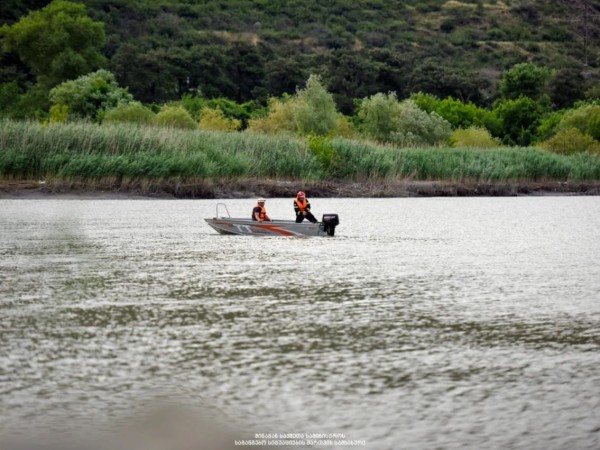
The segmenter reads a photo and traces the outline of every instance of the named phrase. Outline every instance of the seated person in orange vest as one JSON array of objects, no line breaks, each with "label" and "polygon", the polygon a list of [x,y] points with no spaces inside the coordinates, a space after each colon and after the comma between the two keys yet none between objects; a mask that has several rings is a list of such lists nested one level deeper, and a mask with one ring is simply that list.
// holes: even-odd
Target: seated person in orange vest
[{"label": "seated person in orange vest", "polygon": [[303,222],[304,218],[308,219],[310,222],[315,223],[318,221],[310,211],[310,204],[303,191],[299,191],[294,201],[294,208],[296,215],[296,223],[300,223]]},{"label": "seated person in orange vest", "polygon": [[269,221],[271,220],[267,214],[266,209],[264,205],[265,203],[265,199],[263,198],[259,198],[257,202],[257,207],[256,205],[253,209],[252,216],[252,220],[261,222],[264,221]]}]

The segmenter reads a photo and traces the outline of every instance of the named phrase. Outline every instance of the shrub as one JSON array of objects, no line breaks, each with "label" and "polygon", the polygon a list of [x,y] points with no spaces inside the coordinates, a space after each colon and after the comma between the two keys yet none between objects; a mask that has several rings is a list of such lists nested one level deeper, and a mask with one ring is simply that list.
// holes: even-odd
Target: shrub
[{"label": "shrub", "polygon": [[411,100],[406,100],[401,103],[398,117],[396,118],[397,130],[392,133],[391,137],[391,141],[402,146],[417,146],[438,145],[446,142],[449,138],[452,132],[450,123],[434,112],[428,113],[422,110]]},{"label": "shrub", "polygon": [[565,130],[571,128],[578,128],[581,132],[592,136],[595,140],[600,140],[600,105],[584,105],[576,109],[566,112],[558,126],[558,130]]},{"label": "shrub", "polygon": [[362,123],[362,130],[368,136],[380,142],[392,142],[402,146],[436,145],[446,141],[451,135],[451,124],[434,112],[429,113],[419,108],[413,100],[406,100],[400,103],[394,92],[387,94],[379,93],[363,100],[360,106],[358,116]]},{"label": "shrub", "polygon": [[339,114],[336,120],[335,136],[346,138],[352,138],[356,136],[356,131],[353,125],[347,117],[341,114]]},{"label": "shrub", "polygon": [[124,122],[142,124],[149,123],[155,115],[150,109],[145,107],[139,102],[133,102],[128,104],[121,104],[105,113],[103,121],[104,123]]},{"label": "shrub", "polygon": [[559,124],[563,117],[566,112],[565,110],[561,110],[550,113],[541,119],[537,131],[537,135],[540,140],[544,140],[548,139],[556,133]]},{"label": "shrub", "polygon": [[569,154],[585,152],[600,154],[600,143],[591,136],[583,133],[578,128],[569,128],[560,131],[553,137],[541,144],[541,147],[553,152],[563,154]]},{"label": "shrub", "polygon": [[456,147],[464,147],[485,148],[500,147],[500,142],[497,138],[493,138],[487,129],[473,126],[466,129],[461,128],[454,131],[450,139],[451,143]]},{"label": "shrub", "polygon": [[317,136],[313,134],[307,137],[307,142],[312,154],[317,158],[326,176],[333,177],[337,176],[337,171],[341,163],[341,159],[334,147],[333,148],[331,139],[323,136]]},{"label": "shrub", "polygon": [[250,119],[248,123],[248,130],[266,134],[289,133],[296,133],[296,124],[294,114],[296,107],[296,99],[289,96],[285,96],[280,99],[272,98],[268,100],[268,112],[267,116],[258,118]]},{"label": "shrub", "polygon": [[69,113],[73,118],[96,118],[101,117],[105,110],[113,108],[122,103],[130,103],[134,98],[128,93],[127,89],[122,88],[117,85],[114,75],[106,70],[100,70],[86,75],[81,76],[77,79],[64,82],[50,90],[49,99],[53,105],[68,105]]},{"label": "shrub", "polygon": [[419,93],[414,94],[410,97],[420,108],[428,112],[435,112],[450,123],[453,128],[468,128],[472,126],[483,127],[487,128],[493,135],[499,135],[501,130],[501,123],[497,116],[491,111],[477,106],[471,102],[465,102],[449,97],[442,100],[430,94]]},{"label": "shrub", "polygon": [[335,130],[337,121],[338,114],[333,97],[325,88],[322,84],[319,76],[315,75],[310,75],[305,88],[297,92],[297,100],[295,111],[295,119],[298,131],[302,134],[307,135],[311,133],[318,135],[326,135]]},{"label": "shrub", "polygon": [[50,108],[49,115],[49,123],[61,123],[66,121],[69,115],[69,109],[67,105],[55,105]]},{"label": "shrub", "polygon": [[358,112],[358,117],[361,122],[361,131],[369,137],[381,142],[389,141],[392,133],[397,130],[396,118],[399,114],[400,106],[395,93],[392,92],[388,94],[378,93],[361,101]]},{"label": "shrub", "polygon": [[200,117],[199,128],[203,130],[212,131],[221,131],[230,132],[239,130],[241,126],[241,120],[226,118],[224,114],[220,109],[215,109],[206,107],[201,110]]},{"label": "shrub", "polygon": [[189,113],[183,107],[175,106],[164,106],[158,114],[152,118],[152,123],[159,126],[184,129],[196,129],[198,126]]}]

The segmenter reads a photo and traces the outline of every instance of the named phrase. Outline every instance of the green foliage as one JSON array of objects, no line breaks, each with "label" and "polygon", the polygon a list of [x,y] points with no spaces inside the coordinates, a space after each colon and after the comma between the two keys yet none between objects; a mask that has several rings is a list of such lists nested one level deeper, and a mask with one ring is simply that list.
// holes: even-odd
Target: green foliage
[{"label": "green foliage", "polygon": [[5,51],[16,53],[23,62],[27,65],[42,84],[51,87],[65,80],[72,79],[103,66],[105,61],[99,50],[103,47],[105,39],[104,23],[92,21],[87,15],[85,5],[62,0],[55,0],[40,10],[31,12],[12,26],[3,25],[0,29],[0,33]]},{"label": "green foliage", "polygon": [[437,145],[443,143],[451,136],[451,124],[434,112],[429,113],[419,108],[413,100],[398,101],[395,93],[384,94],[380,93],[363,100],[360,106],[358,116],[361,122],[361,129],[367,136],[380,142],[391,142],[404,147],[409,146]]},{"label": "green foliage", "polygon": [[600,99],[600,83],[596,83],[588,88],[585,92],[585,98],[589,101],[599,101]]},{"label": "green foliage", "polygon": [[[488,105],[498,96],[498,68],[509,68],[518,62],[529,61],[550,66],[557,71],[547,90],[557,108],[570,106],[582,85],[577,78],[562,70],[585,68],[585,81],[597,79],[599,73],[597,61],[600,41],[593,38],[599,31],[591,18],[583,34],[581,11],[565,0],[559,2],[527,1],[451,1],[439,0],[388,2],[371,0],[367,3],[342,0],[330,2],[276,2],[245,0],[186,1],[182,0],[140,1],[111,0],[87,0],[81,5],[49,0],[5,0],[0,3],[0,23],[19,25],[25,40],[4,40],[13,53],[0,55],[0,84],[16,80],[25,91],[32,74],[47,83],[46,88],[102,67],[99,49],[106,40],[105,56],[110,58],[110,69],[137,99],[147,104],[171,102],[192,94],[210,99],[223,98],[242,104],[252,100],[264,105],[268,97],[294,93],[311,72],[321,74],[340,111],[348,115],[355,114],[352,100],[394,90],[402,99],[419,90],[444,98],[451,96],[464,102],[472,101],[481,106]],[[202,105],[221,109],[227,118],[237,118],[245,126],[248,119],[215,105]],[[91,19],[105,23],[106,39]],[[530,92],[517,91],[513,97],[523,94],[537,98]],[[15,58],[20,54],[30,71]],[[191,113],[198,120],[200,107]],[[45,5],[44,9],[26,14]],[[51,9],[61,14],[48,14]]]},{"label": "green foliage", "polygon": [[183,107],[177,106],[164,106],[152,119],[152,123],[159,126],[182,129],[196,129],[198,126],[189,113]]},{"label": "green foliage", "polygon": [[411,100],[406,100],[401,103],[398,117],[396,119],[397,129],[391,135],[391,141],[401,146],[417,146],[440,145],[447,142],[452,132],[450,123],[434,112],[428,113],[422,110]]},{"label": "green foliage", "polygon": [[501,132],[501,124],[499,120],[492,111],[477,106],[471,102],[466,103],[456,99],[449,97],[442,100],[430,94],[425,94],[420,92],[410,97],[420,108],[427,112],[435,112],[450,123],[453,128],[467,128],[473,126],[487,128],[492,134],[497,135]]},{"label": "green foliage", "polygon": [[338,114],[332,95],[326,89],[322,84],[319,76],[315,75],[311,75],[307,81],[305,88],[297,92],[297,100],[294,115],[298,131],[303,135],[307,135],[311,133],[318,135],[326,135],[334,131],[336,127]]},{"label": "green foliage", "polygon": [[214,109],[206,107],[201,110],[200,117],[199,128],[208,131],[221,131],[230,132],[239,130],[241,126],[241,122],[239,120],[226,118],[223,112],[219,109]]},{"label": "green foliage", "polygon": [[554,72],[548,83],[548,92],[553,104],[558,108],[563,108],[571,106],[574,102],[584,98],[584,91],[585,81],[583,75],[580,70],[569,68],[563,68]]},{"label": "green foliage", "polygon": [[313,134],[306,137],[308,143],[309,149],[319,162],[326,177],[337,177],[339,168],[340,168],[341,159],[336,150],[333,146],[330,138],[322,136],[317,136]]},{"label": "green foliage", "polygon": [[64,105],[68,106],[70,115],[75,118],[86,118],[91,119],[98,118],[99,114],[122,103],[127,103],[133,100],[133,98],[126,89],[120,88],[117,84],[114,75],[106,70],[101,69],[97,71],[80,77],[74,80],[64,82],[52,89],[49,96],[53,105]]},{"label": "green foliage", "polygon": [[567,128],[560,131],[554,136],[541,144],[541,147],[553,152],[563,154],[571,154],[585,152],[594,153],[600,155],[600,142],[589,135],[584,133],[576,128]]},{"label": "green foliage", "polygon": [[249,119],[260,110],[260,106],[256,102],[252,101],[239,104],[232,100],[223,97],[217,98],[207,98],[186,94],[178,101],[172,104],[183,106],[192,116],[196,120],[200,120],[201,112],[204,108],[215,109],[221,110],[225,118],[239,121],[242,127],[246,126]]},{"label": "green foliage", "polygon": [[37,83],[37,84],[28,89],[24,94],[20,96],[18,102],[15,106],[15,111],[11,118],[28,119],[44,119],[49,108],[50,104],[48,97],[48,89],[43,84]]},{"label": "green foliage", "polygon": [[294,134],[297,132],[295,116],[295,112],[297,107],[297,99],[294,97],[284,96],[282,99],[270,98],[268,102],[268,114],[264,117],[259,117],[249,120],[248,130],[254,132],[269,134]]},{"label": "green foliage", "polygon": [[21,94],[22,96],[22,91],[17,82],[12,82],[0,84],[0,117],[18,118],[19,114],[19,110],[18,105]]},{"label": "green foliage", "polygon": [[367,136],[379,142],[385,142],[390,140],[393,132],[397,131],[398,128],[396,120],[400,113],[400,106],[395,92],[387,94],[379,93],[367,98],[363,99],[359,106],[358,117],[361,123],[360,130]]},{"label": "green foliage", "polygon": [[516,99],[499,101],[495,106],[494,111],[497,116],[502,122],[502,126],[504,133],[503,142],[508,145],[513,145],[528,146],[534,139],[540,122],[547,112],[547,108],[543,105],[528,97],[520,97]]},{"label": "green foliage", "polygon": [[409,89],[409,93],[424,92],[443,98],[450,96],[466,102],[471,101],[480,101],[483,96],[483,92],[488,87],[489,83],[478,74],[470,70],[458,67],[454,63],[446,64],[436,58],[432,58],[415,67],[406,81]]},{"label": "green foliage", "polygon": [[[326,179],[334,173],[336,178],[348,180],[394,180],[407,177],[422,180],[465,180],[502,181],[527,179],[536,180],[600,180],[600,157],[586,154],[561,155],[533,148],[467,149],[437,148],[415,149],[399,149],[387,146],[383,147],[361,142],[313,137],[311,144],[297,138],[271,137],[248,133],[226,133],[178,130],[165,128],[122,125],[98,125],[87,123],[59,123],[44,127],[41,123],[0,120],[0,140],[3,150],[0,154],[0,178],[44,179],[53,178],[93,182],[97,180],[114,180],[118,183],[136,183],[142,180],[162,180],[175,183],[220,177],[263,177],[307,180]],[[330,172],[326,172],[317,154],[330,167]]]},{"label": "green foliage", "polygon": [[590,104],[592,105],[583,105],[576,109],[566,112],[559,124],[557,129],[564,130],[571,128],[577,128],[583,133],[592,136],[595,140],[600,140],[600,105]]},{"label": "green foliage", "polygon": [[550,70],[544,67],[538,66],[532,63],[522,63],[514,65],[511,69],[504,72],[500,83],[500,91],[503,98],[510,99],[516,99],[520,97],[528,97],[534,99],[540,99],[545,92],[546,84],[550,78],[551,74]]},{"label": "green foliage", "polygon": [[566,110],[558,110],[560,111],[555,111],[548,114],[541,119],[537,131],[537,135],[540,140],[544,140],[548,139],[555,134],[559,124],[566,112]]},{"label": "green foliage", "polygon": [[0,154],[0,178],[17,177],[28,179],[56,178],[89,181],[112,179],[127,181],[144,180],[194,180],[217,177],[285,177],[310,180],[322,175],[319,163],[306,147],[306,143],[297,139],[277,137],[273,138],[245,133],[227,133],[180,130],[169,128],[134,126],[127,124],[99,125],[79,122],[59,123],[47,126],[34,122],[0,121],[0,140],[3,144],[3,150]]},{"label": "green foliage", "polygon": [[49,123],[59,123],[66,122],[68,118],[69,114],[69,109],[67,105],[58,104],[51,107],[49,113]]},{"label": "green foliage", "polygon": [[340,114],[336,120],[336,127],[334,133],[335,137],[349,138],[347,139],[354,138],[358,135],[357,134],[356,130],[353,124],[349,119],[349,118],[345,116]]},{"label": "green foliage", "polygon": [[151,122],[155,114],[148,108],[144,106],[139,102],[132,102],[130,103],[121,103],[114,108],[109,110],[104,114],[103,123],[113,123],[120,122],[140,124],[146,124]]},{"label": "green foliage", "polygon": [[474,126],[464,129],[460,128],[455,130],[452,134],[450,141],[454,147],[492,148],[496,148],[500,146],[500,142],[497,138],[493,138],[487,129]]}]

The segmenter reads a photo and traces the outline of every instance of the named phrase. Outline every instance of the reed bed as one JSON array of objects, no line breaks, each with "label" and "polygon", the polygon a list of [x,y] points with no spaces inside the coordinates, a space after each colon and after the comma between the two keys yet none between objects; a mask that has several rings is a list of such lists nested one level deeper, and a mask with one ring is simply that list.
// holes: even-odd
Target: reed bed
[{"label": "reed bed", "polygon": [[247,133],[229,133],[179,130],[118,124],[102,126],[88,123],[53,124],[45,126],[36,122],[24,122],[0,120],[0,178],[30,180],[57,179],[89,181],[108,180],[189,181],[244,178],[248,177],[316,181],[331,179],[359,181],[380,181],[404,179],[452,181],[555,181],[579,181],[600,180],[600,157],[588,154],[560,155],[534,148],[462,149],[446,148],[403,149],[378,146],[371,143],[338,139],[327,141],[327,158],[318,158],[304,139],[292,137],[276,137]]}]

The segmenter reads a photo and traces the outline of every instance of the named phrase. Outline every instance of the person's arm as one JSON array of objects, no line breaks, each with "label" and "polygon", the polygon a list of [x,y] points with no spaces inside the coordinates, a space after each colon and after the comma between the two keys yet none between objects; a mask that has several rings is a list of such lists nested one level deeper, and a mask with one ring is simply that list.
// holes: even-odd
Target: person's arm
[{"label": "person's arm", "polygon": [[261,221],[260,218],[260,210],[258,208],[254,208],[253,211],[253,216],[255,221]]}]

